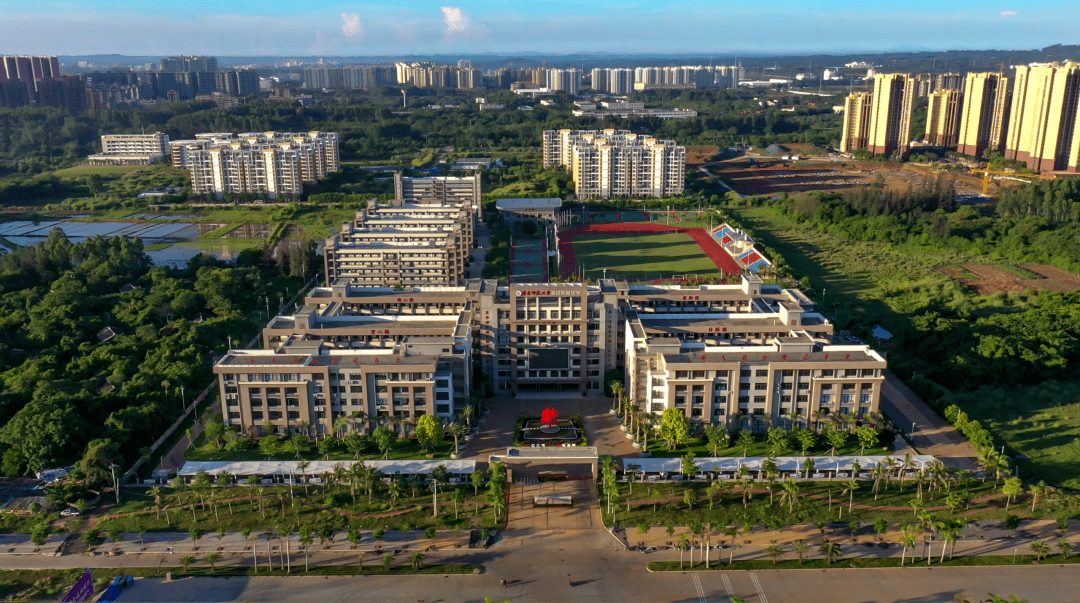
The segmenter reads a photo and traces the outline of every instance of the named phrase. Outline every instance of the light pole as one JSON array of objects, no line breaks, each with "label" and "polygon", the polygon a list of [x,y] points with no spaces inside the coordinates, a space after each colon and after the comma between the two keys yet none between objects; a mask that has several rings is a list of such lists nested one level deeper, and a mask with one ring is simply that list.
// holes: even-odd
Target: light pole
[{"label": "light pole", "polygon": [[603,277],[606,281],[606,272],[607,268],[603,268]]},{"label": "light pole", "polygon": [[181,384],[180,387],[182,398],[182,407],[186,409],[186,398],[184,392],[185,388],[183,384]]},{"label": "light pole", "polygon": [[912,437],[914,435],[916,428],[916,422],[913,422],[912,424],[911,433]]},{"label": "light pole", "polygon": [[269,299],[268,295],[264,297],[266,307],[267,321],[269,318]]}]

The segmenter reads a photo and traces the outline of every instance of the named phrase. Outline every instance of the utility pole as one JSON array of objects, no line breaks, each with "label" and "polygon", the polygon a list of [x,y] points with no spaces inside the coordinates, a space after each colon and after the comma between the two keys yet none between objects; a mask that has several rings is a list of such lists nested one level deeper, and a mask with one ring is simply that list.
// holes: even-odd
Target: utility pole
[{"label": "utility pole", "polygon": [[121,505],[120,504],[120,494],[119,485],[117,480],[115,471],[116,467],[117,467],[115,463],[110,463],[110,468],[112,476],[114,486],[114,490],[116,501],[117,506]]}]

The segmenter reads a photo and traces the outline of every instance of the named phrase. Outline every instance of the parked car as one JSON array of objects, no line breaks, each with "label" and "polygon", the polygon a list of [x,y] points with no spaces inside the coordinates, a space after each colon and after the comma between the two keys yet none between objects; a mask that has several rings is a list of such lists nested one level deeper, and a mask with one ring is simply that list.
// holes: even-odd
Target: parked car
[{"label": "parked car", "polygon": [[67,517],[80,516],[81,512],[77,509],[73,507],[69,507],[60,512],[61,517]]}]

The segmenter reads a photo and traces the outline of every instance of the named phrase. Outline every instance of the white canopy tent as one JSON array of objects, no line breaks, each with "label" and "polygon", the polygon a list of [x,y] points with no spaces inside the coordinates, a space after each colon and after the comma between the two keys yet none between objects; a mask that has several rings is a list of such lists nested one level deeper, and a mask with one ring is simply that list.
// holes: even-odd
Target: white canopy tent
[{"label": "white canopy tent", "polygon": [[[846,473],[851,474],[857,461],[861,472],[875,469],[880,463],[891,462],[894,471],[901,471],[903,464],[903,457],[878,455],[879,456],[786,456],[773,458],[781,474],[792,474],[805,472],[808,460],[813,460],[814,472],[827,474]],[[752,476],[763,471],[763,464],[769,457],[700,457],[693,460],[700,473],[738,474],[743,466]],[[682,473],[682,458],[621,458],[623,472],[634,470],[637,474],[666,476]],[[935,459],[930,455],[912,455],[910,471],[921,471],[928,467]]]},{"label": "white canopy tent", "polygon": [[314,460],[308,462],[307,467],[301,470],[299,461],[187,461],[178,473],[180,477],[189,482],[201,470],[213,477],[223,473],[227,473],[238,479],[254,476],[266,478],[294,478],[301,475],[317,476],[335,473],[335,467],[340,466],[347,471],[351,471],[353,465],[363,463],[370,468],[377,469],[385,476],[394,475],[415,475],[430,476],[434,470],[441,465],[453,476],[465,476],[475,472],[476,462],[472,460]]}]

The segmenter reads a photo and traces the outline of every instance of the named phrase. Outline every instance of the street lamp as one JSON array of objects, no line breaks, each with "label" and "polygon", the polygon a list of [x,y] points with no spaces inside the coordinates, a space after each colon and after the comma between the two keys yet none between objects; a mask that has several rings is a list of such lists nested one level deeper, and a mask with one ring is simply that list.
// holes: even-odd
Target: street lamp
[{"label": "street lamp", "polygon": [[914,435],[916,428],[916,422],[913,422],[912,424],[911,433],[912,437]]},{"label": "street lamp", "polygon": [[186,399],[184,393],[185,388],[183,384],[181,384],[180,387],[182,398],[182,407],[186,409]]}]

